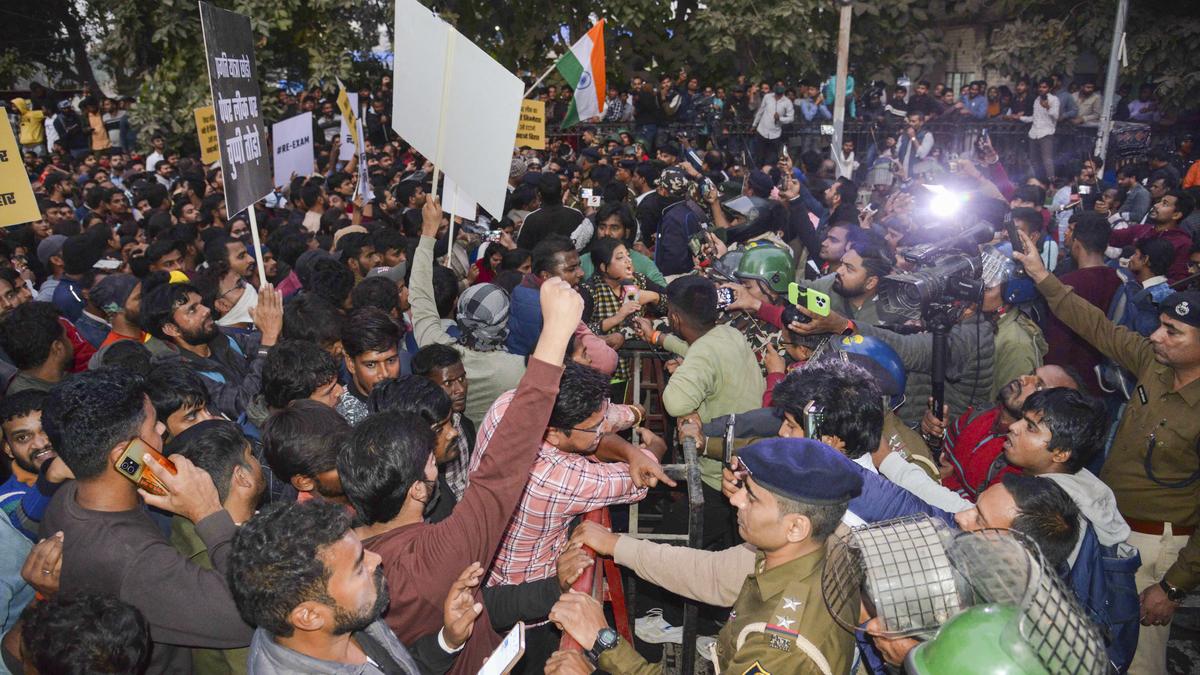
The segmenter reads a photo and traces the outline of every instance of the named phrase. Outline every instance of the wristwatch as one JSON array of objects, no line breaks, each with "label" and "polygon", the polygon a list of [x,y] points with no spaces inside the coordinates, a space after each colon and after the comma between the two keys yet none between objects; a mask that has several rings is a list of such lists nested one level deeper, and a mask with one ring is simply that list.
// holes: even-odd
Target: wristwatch
[{"label": "wristwatch", "polygon": [[1187,593],[1173,586],[1164,579],[1159,582],[1160,588],[1164,591],[1168,599],[1173,602],[1180,602],[1186,597]]},{"label": "wristwatch", "polygon": [[600,630],[597,635],[592,648],[586,651],[586,653],[593,663],[598,663],[600,656],[604,653],[616,647],[619,641],[619,635],[615,630],[610,627],[605,627]]}]

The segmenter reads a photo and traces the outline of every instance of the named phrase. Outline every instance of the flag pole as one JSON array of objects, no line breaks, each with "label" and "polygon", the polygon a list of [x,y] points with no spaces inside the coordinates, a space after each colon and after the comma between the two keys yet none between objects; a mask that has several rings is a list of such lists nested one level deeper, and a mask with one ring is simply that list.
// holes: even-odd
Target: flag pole
[{"label": "flag pole", "polygon": [[531,85],[525,93],[523,97],[528,98],[529,94],[535,90],[539,84],[555,70],[557,61],[553,64]]},{"label": "flag pole", "polygon": [[[443,86],[440,104],[440,111],[436,151],[435,152],[431,189],[431,198],[436,198],[438,187],[438,181],[442,156],[444,127],[448,101],[446,85],[447,73],[451,72],[454,56],[453,28],[447,32],[447,41],[446,58],[443,75]],[[448,239],[446,267],[450,269],[453,251],[453,218],[451,218]],[[443,201],[445,196],[443,191]]]}]

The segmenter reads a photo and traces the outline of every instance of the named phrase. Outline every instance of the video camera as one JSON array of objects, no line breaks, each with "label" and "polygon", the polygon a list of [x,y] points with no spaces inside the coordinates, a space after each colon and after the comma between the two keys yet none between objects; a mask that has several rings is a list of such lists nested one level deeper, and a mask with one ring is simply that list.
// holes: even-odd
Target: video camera
[{"label": "video camera", "polygon": [[902,256],[916,267],[913,272],[889,275],[882,280],[880,291],[881,306],[884,312],[910,319],[923,321],[928,325],[932,323],[956,323],[965,304],[981,301],[984,288],[982,279],[983,263],[979,251],[979,245],[993,239],[993,228],[988,224],[982,222],[964,229],[944,241],[914,247],[904,252]]}]

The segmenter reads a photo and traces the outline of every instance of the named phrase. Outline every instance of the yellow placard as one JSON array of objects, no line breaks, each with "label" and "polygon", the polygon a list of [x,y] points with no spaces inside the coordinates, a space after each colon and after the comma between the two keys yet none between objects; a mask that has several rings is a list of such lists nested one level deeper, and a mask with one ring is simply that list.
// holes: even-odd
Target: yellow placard
[{"label": "yellow placard", "polygon": [[23,163],[23,158],[12,129],[7,115],[0,115],[1,120],[0,125],[0,227],[31,222],[40,219],[40,212]]},{"label": "yellow placard", "polygon": [[195,119],[199,142],[202,162],[206,165],[216,162],[220,160],[219,147],[215,112],[213,106],[204,106],[194,110]]},{"label": "yellow placard", "polygon": [[543,151],[546,147],[545,128],[545,102],[525,99],[522,103],[515,143],[516,148],[527,147]]},{"label": "yellow placard", "polygon": [[336,101],[340,112],[347,125],[355,148],[359,148],[358,128],[356,112],[350,102],[347,91],[342,83],[338,79],[339,91]]}]

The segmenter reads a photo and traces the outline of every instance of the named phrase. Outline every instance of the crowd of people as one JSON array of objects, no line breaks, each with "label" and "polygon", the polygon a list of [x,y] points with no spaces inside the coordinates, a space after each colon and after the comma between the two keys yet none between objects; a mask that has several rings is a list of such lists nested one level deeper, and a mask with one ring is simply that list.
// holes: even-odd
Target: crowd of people
[{"label": "crowd of people", "polygon": [[[1067,153],[1054,149],[1054,136],[1081,127],[1094,131],[1102,117],[1103,95],[1092,76],[1071,78],[1059,73],[1042,80],[1022,77],[1009,84],[989,85],[984,79],[963,83],[957,88],[924,80],[874,81],[857,87],[853,73],[847,79],[845,118],[875,125],[873,148],[855,148],[852,144],[842,148],[846,172],[862,171],[854,177],[861,182],[878,159],[900,160],[908,171],[914,161],[939,162],[945,170],[951,159],[924,127],[926,123],[1004,121],[1029,123],[1030,161],[1042,180],[1055,178],[1055,166]],[[627,125],[629,136],[653,152],[669,127],[686,127],[702,146],[710,142],[723,150],[748,153],[752,163],[772,163],[782,150],[796,154],[795,132],[800,126],[833,122],[834,78],[751,82],[743,75],[727,85],[702,84],[701,79],[682,70],[675,76],[664,74],[657,83],[635,75],[627,85],[610,80],[603,110],[589,123]],[[1153,84],[1140,85],[1135,98],[1130,83],[1120,85],[1111,106],[1113,120],[1160,124],[1177,119],[1159,107]],[[570,87],[547,86],[538,96],[546,102],[547,121],[553,124],[565,118],[573,93]],[[742,135],[749,135],[750,144],[743,143]]]},{"label": "crowd of people", "polygon": [[[829,543],[851,528],[922,514],[957,532],[1004,528],[1021,533],[1105,634],[1111,663],[1129,673],[1164,673],[1170,621],[1183,598],[1200,586],[1200,417],[1191,417],[1200,398],[1200,167],[1189,140],[1113,170],[1098,156],[1064,164],[1038,133],[1098,115],[1092,83],[1018,82],[1015,93],[971,83],[961,99],[925,84],[867,95],[851,115],[892,115],[902,131],[858,164],[851,148],[793,158],[779,140],[788,121],[829,114],[821,85],[714,88],[684,74],[611,90],[602,121],[632,122],[636,129],[608,138],[585,126],[578,139],[513,150],[504,213],[450,218],[442,210],[431,164],[392,132],[389,80],[359,90],[367,152],[342,163],[334,92],[278,93],[284,112],[314,111],[315,166],[256,205],[262,247],[255,249],[247,213],[227,213],[221,164],[205,165],[155,134],[143,140],[120,103],[87,91],[77,100],[40,87],[10,103],[41,216],[0,236],[0,427],[10,475],[0,488],[4,666],[13,673],[476,673],[517,623],[526,627],[521,673],[653,673],[646,646],[682,640],[670,608],[640,606],[634,643],[616,633],[603,605],[570,587],[603,555],[662,591],[731,611],[704,625],[704,658],[715,673],[848,673],[861,662],[883,673],[932,641],[872,631],[872,610],[834,617],[821,593]],[[936,142],[923,123],[934,115],[1016,116],[1028,123],[1040,170],[1019,179],[982,137],[973,155],[931,162]],[[579,519],[582,514],[644,501],[659,534],[686,531],[689,506],[664,468],[687,438],[697,443],[704,501],[703,549],[658,544]],[[660,135],[672,118],[703,123],[715,109],[754,123],[756,138],[749,160],[710,137]],[[1110,559],[1134,565],[1122,582],[1101,578]],[[1141,99],[1122,103],[1132,119],[1155,111]],[[842,626],[866,623],[869,637],[858,641]],[[566,634],[584,651],[558,650]]]}]

